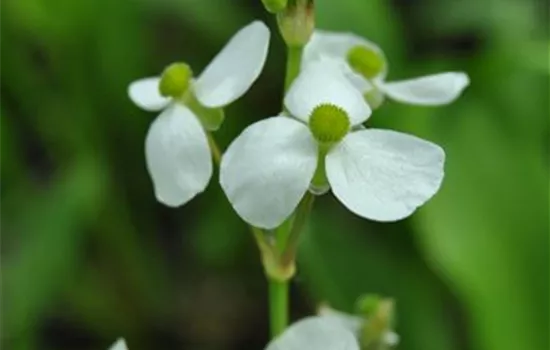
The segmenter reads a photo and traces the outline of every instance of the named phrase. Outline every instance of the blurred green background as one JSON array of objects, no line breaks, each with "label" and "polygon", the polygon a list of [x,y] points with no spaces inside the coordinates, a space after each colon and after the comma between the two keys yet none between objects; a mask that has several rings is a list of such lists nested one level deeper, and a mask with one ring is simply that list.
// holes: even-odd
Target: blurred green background
[{"label": "blurred green background", "polygon": [[[131,349],[262,349],[268,338],[266,287],[255,246],[245,225],[234,215],[217,182],[213,180],[205,193],[177,211],[156,203],[144,161],[144,136],[155,115],[141,111],[128,100],[125,87],[134,79],[159,73],[167,63],[185,60],[199,73],[236,29],[259,17],[274,30],[266,68],[249,93],[226,110],[227,120],[216,136],[224,147],[249,123],[277,113],[280,104],[284,67],[284,49],[273,18],[263,10],[260,0],[4,0],[1,4],[1,57],[2,343],[3,349],[106,349],[118,336],[125,336]],[[442,145],[447,153],[446,176],[441,192],[410,219],[392,224],[378,224],[355,217],[328,194],[317,201],[308,231],[303,237],[299,258],[299,273],[292,289],[293,320],[312,313],[322,300],[350,312],[357,296],[370,291],[396,297],[402,350],[533,350],[549,348],[548,228],[549,220],[549,53],[548,2],[531,0],[338,0],[316,1],[318,28],[353,31],[379,43],[390,59],[390,79],[395,80],[449,70],[467,70],[473,83],[453,105],[435,108],[406,106],[388,101],[370,120],[371,125],[409,132]]]}]

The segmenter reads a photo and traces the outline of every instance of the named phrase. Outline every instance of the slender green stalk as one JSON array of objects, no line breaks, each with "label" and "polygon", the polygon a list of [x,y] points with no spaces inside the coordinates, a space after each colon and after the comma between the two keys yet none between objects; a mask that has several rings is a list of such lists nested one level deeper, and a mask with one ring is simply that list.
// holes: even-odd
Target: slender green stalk
[{"label": "slender green stalk", "polygon": [[299,237],[304,228],[312,208],[315,196],[308,191],[304,196],[295,212],[294,221],[288,237],[286,247],[281,256],[281,266],[284,268],[294,264],[298,245]]},{"label": "slender green stalk", "polygon": [[274,338],[282,333],[288,325],[289,285],[288,281],[279,281],[269,278],[269,302],[270,324],[270,329],[271,337]]},{"label": "slender green stalk", "polygon": [[303,48],[302,46],[287,46],[287,62],[285,80],[284,84],[285,92],[287,91],[294,80],[298,75],[300,71],[300,67],[302,58]]},{"label": "slender green stalk", "polygon": [[219,167],[221,162],[221,153],[220,149],[215,140],[211,132],[207,132],[207,137],[214,163]]}]

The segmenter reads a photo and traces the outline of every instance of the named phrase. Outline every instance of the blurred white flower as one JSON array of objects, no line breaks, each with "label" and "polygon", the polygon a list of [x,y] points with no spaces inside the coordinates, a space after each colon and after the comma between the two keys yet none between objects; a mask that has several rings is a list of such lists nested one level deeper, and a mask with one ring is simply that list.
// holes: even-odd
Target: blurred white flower
[{"label": "blurred white flower", "polygon": [[293,324],[282,334],[269,343],[265,350],[360,350],[359,344],[354,334],[349,330],[344,327],[336,320],[329,318],[316,316],[303,319]]},{"label": "blurred white flower", "polygon": [[108,349],[111,350],[128,350],[127,346],[124,340],[125,339],[120,338]]},{"label": "blurred white flower", "polygon": [[212,162],[207,136],[199,118],[185,103],[184,95],[192,96],[202,109],[217,108],[230,104],[245,93],[259,76],[266,59],[270,34],[269,30],[261,21],[254,21],[237,32],[204,70],[197,79],[192,79],[192,72],[186,64],[174,64],[167,69],[162,77],[151,77],[138,80],[130,84],[128,88],[129,97],[139,107],[148,111],[164,111],[152,122],[146,138],[145,148],[147,168],[152,178],[157,199],[166,206],[176,207],[184,204],[206,188],[212,174]]},{"label": "blurred white flower", "polygon": [[230,146],[222,159],[220,174],[220,183],[235,210],[247,222],[258,227],[270,229],[278,226],[292,213],[307,190],[315,175],[325,174],[335,196],[351,211],[362,217],[380,221],[394,221],[407,217],[436,193],[443,179],[444,152],[439,146],[410,135],[388,130],[356,128],[370,117],[371,110],[360,93],[341,73],[322,64],[309,65],[298,77],[285,96],[285,107],[294,118],[281,115],[262,120],[246,128]]},{"label": "blurred white flower", "polygon": [[394,100],[405,103],[420,105],[440,105],[447,104],[455,100],[469,84],[469,77],[463,72],[447,72],[401,81],[385,82],[388,68],[387,61],[383,52],[378,46],[370,41],[351,33],[316,30],[305,48],[302,60],[302,66],[321,60],[328,61],[336,65],[361,92],[375,109],[383,100],[384,95]]}]

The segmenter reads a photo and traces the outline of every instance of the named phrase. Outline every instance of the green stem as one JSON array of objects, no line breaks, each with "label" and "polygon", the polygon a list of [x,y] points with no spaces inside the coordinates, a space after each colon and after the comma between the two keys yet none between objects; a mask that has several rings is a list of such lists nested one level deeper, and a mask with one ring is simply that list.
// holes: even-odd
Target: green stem
[{"label": "green stem", "polygon": [[271,337],[274,338],[283,332],[288,324],[288,307],[289,285],[288,281],[280,281],[270,278],[269,279],[269,302],[270,324]]},{"label": "green stem", "polygon": [[219,167],[221,162],[221,153],[220,149],[215,140],[211,132],[205,130],[210,148],[213,159],[215,164]]},{"label": "green stem", "polygon": [[303,46],[287,46],[287,62],[285,80],[284,84],[285,92],[288,90],[294,80],[298,75],[300,71],[300,68],[303,50]]},{"label": "green stem", "polygon": [[304,196],[296,210],[293,224],[287,242],[286,248],[281,257],[281,265],[283,269],[294,265],[300,235],[304,228],[312,208],[315,196],[308,191]]}]

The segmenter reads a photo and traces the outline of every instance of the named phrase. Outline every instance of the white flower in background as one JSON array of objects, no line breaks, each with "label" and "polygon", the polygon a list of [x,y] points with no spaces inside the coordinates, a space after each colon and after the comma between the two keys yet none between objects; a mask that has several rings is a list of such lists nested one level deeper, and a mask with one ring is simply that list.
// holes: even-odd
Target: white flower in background
[{"label": "white flower in background", "polygon": [[447,104],[455,100],[469,84],[469,77],[464,72],[446,72],[402,81],[386,82],[388,67],[387,61],[383,52],[377,45],[366,39],[351,33],[342,33],[316,30],[305,48],[302,61],[302,67],[320,60],[329,61],[338,66],[348,78],[361,92],[373,108],[377,108],[383,101],[384,95],[394,100],[405,103],[420,105],[440,105]]},{"label": "white flower in background", "polygon": [[[152,178],[157,199],[166,206],[176,207],[184,204],[205,189],[212,175],[212,161],[207,136],[204,129],[215,129],[221,122],[222,110],[217,116],[214,109],[230,104],[245,93],[260,74],[266,59],[270,34],[269,30],[261,21],[254,21],[237,32],[197,78],[193,79],[191,69],[184,63],[173,64],[167,68],[161,77],[153,77],[137,80],[129,85],[128,93],[132,101],[141,108],[148,111],[164,111],[152,122],[146,138],[145,147],[147,168]],[[204,117],[208,113],[216,115],[213,127],[208,125],[211,121]]]},{"label": "white flower in background", "polygon": [[269,343],[265,350],[360,350],[359,344],[356,338],[352,332],[341,325],[339,321],[330,318],[318,317],[309,317],[301,320],[293,324],[289,327],[279,336]]},{"label": "white flower in background", "polygon": [[118,339],[109,349],[110,350],[128,350],[127,346],[124,340],[124,339],[120,338],[122,339]]},{"label": "white flower in background", "polygon": [[266,119],[247,127],[230,146],[223,157],[220,172],[220,183],[235,210],[246,221],[255,226],[268,229],[276,228],[292,213],[313,181],[312,192],[322,192],[331,187],[334,194],[349,210],[362,217],[379,221],[394,221],[407,217],[436,193],[443,179],[444,152],[439,146],[410,135],[388,130],[357,128],[371,115],[371,110],[358,90],[339,72],[321,64],[314,64],[307,67],[298,77],[290,88],[284,100],[286,108],[295,119],[282,115]]},{"label": "white flower in background", "polygon": [[[319,315],[325,318],[327,318],[339,323],[343,327],[352,332],[359,341],[361,341],[362,333],[366,324],[369,321],[364,318],[354,315],[341,312],[325,306],[319,310]],[[398,334],[391,330],[385,329],[381,338],[381,340],[386,347],[394,347],[398,345],[400,339]]]}]

